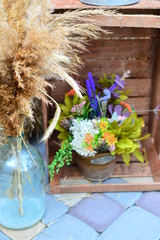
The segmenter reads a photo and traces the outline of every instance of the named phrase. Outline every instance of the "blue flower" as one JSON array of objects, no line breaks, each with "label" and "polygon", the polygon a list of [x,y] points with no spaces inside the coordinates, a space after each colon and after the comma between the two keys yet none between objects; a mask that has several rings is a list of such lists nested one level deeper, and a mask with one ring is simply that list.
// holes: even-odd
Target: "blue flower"
[{"label": "blue flower", "polygon": [[105,96],[107,99],[111,98],[111,92],[107,89],[105,88],[103,92]]}]

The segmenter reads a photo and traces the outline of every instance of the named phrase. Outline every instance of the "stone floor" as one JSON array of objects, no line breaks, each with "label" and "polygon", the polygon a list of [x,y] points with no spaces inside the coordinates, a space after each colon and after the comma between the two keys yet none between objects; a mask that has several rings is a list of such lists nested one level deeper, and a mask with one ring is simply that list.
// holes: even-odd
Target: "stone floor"
[{"label": "stone floor", "polygon": [[[130,192],[126,193],[122,192],[114,193],[109,193],[99,193],[89,194],[85,193],[81,194],[62,194],[54,195],[46,194],[47,207],[43,221],[29,229],[21,231],[14,231],[6,229],[0,226],[0,240],[32,240],[30,239],[39,240],[160,240],[160,192]],[[113,183],[121,182],[126,183],[126,180],[113,178],[104,182]],[[87,180],[79,180],[83,182]]]},{"label": "stone floor", "polygon": [[[46,199],[47,205],[44,219],[32,228],[21,231],[13,231],[0,226],[0,240],[48,240],[160,240],[160,192],[120,192],[110,193],[106,192],[104,193],[97,193],[91,194],[87,193],[67,194],[60,194],[54,195],[46,194]],[[130,179],[111,178],[104,183],[127,183]],[[46,155],[44,146],[38,144],[37,147],[46,160]],[[92,184],[86,180],[76,180],[76,184]],[[67,180],[62,184],[75,184],[75,180]],[[135,178],[133,182],[140,181],[140,179]],[[49,194],[49,186],[46,189]],[[149,180],[144,178],[143,177],[143,181]],[[46,184],[47,180],[47,174],[46,177]]]}]

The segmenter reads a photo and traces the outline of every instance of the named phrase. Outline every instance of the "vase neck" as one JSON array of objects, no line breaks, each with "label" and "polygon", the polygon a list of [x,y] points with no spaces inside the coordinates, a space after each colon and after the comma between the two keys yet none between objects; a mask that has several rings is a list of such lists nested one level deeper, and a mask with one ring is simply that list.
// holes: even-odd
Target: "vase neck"
[{"label": "vase neck", "polygon": [[22,140],[20,136],[16,137],[8,136],[7,139],[8,144],[15,148],[15,150],[21,150],[22,146]]}]

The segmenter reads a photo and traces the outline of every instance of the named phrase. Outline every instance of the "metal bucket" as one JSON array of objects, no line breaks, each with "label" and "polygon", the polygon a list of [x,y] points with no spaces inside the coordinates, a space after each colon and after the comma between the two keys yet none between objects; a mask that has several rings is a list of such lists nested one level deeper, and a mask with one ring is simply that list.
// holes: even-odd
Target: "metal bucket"
[{"label": "metal bucket", "polygon": [[86,157],[78,156],[76,160],[80,171],[81,171],[84,177],[85,178],[94,181],[100,181],[104,180],[108,178],[113,174],[115,163],[116,156],[113,156],[109,153],[105,153],[103,154],[97,154],[93,157]]},{"label": "metal bucket", "polygon": [[139,0],[79,0],[83,3],[91,5],[104,6],[122,6],[134,4],[139,2]]}]

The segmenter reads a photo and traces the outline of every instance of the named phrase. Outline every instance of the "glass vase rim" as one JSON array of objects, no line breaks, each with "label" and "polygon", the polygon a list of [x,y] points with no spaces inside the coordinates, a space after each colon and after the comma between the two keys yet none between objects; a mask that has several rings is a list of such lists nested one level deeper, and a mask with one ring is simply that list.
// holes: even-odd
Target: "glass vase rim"
[{"label": "glass vase rim", "polygon": [[[9,139],[16,139],[14,140],[18,139],[22,139],[21,138],[24,137],[24,133],[20,134],[22,135],[15,136],[7,135],[6,138]],[[22,136],[23,137],[21,137],[21,136]]]}]

